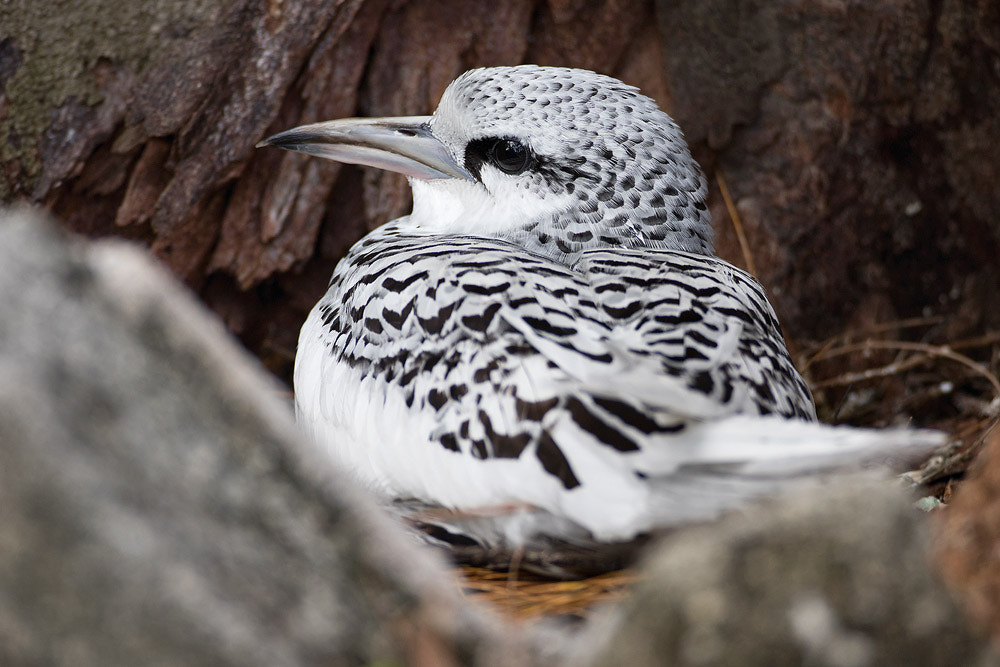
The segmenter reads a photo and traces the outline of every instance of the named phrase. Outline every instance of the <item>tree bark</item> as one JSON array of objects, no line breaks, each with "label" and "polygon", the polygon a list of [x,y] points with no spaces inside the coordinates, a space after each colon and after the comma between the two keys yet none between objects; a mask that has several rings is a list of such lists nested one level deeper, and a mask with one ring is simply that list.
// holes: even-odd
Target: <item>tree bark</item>
[{"label": "tree bark", "polygon": [[726,176],[748,237],[750,252],[791,338],[823,338],[853,325],[929,312],[952,314],[952,328],[962,331],[999,323],[1000,200],[992,192],[1000,177],[1000,13],[995,4],[901,0],[887,3],[737,2],[726,0],[647,3],[509,2],[390,2],[386,0],[200,3],[178,0],[123,9],[107,0],[6,3],[0,9],[0,196],[43,203],[75,231],[139,239],[193,287],[266,364],[287,380],[299,323],[322,291],[334,263],[364,232],[407,210],[410,195],[402,178],[271,150],[254,151],[257,139],[300,123],[351,115],[429,113],[450,79],[471,66],[532,62],[593,68],[639,85],[679,119],[709,177],[721,256],[745,264],[716,184],[716,171]]},{"label": "tree bark", "polygon": [[[1000,179],[1000,117],[994,112],[1000,102],[1000,9],[995,3],[894,0],[890,2],[710,2],[659,3],[660,33],[665,45],[666,74],[673,90],[673,111],[710,173],[720,170],[729,181],[763,281],[794,338],[804,335],[822,339],[849,326],[936,313],[952,315],[952,335],[981,326],[996,326],[1000,269],[1000,201],[988,185]],[[723,255],[739,255],[731,234],[724,228],[720,248]]]}]

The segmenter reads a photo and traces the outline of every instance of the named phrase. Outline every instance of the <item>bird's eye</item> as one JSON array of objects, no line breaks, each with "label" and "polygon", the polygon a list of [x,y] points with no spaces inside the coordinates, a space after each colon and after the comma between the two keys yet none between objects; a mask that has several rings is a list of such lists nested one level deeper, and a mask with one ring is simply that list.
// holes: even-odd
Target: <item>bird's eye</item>
[{"label": "bird's eye", "polygon": [[491,162],[507,174],[516,175],[524,172],[530,164],[530,152],[525,145],[517,141],[509,139],[499,139],[492,147],[490,154]]}]

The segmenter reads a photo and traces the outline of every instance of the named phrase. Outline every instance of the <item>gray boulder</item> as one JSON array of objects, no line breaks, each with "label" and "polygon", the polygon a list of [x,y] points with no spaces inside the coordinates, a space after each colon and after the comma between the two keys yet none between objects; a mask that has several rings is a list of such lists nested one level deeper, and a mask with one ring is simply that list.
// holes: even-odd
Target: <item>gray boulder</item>
[{"label": "gray boulder", "polygon": [[299,437],[282,392],[223,331],[221,325],[137,249],[120,243],[87,244],[67,238],[37,214],[24,210],[0,215],[0,664],[149,665],[450,664],[517,665],[528,660],[519,641],[472,610],[435,556],[418,548],[352,487],[329,470],[312,447]]},{"label": "gray boulder", "polygon": [[710,525],[681,531],[661,545],[646,563],[646,575],[625,607],[599,621],[589,650],[601,653],[594,666],[629,665],[808,665],[838,667],[871,667],[891,665],[969,665],[998,664],[985,639],[976,635],[928,566],[924,520],[908,493],[884,481],[843,477],[817,487],[755,506]]}]

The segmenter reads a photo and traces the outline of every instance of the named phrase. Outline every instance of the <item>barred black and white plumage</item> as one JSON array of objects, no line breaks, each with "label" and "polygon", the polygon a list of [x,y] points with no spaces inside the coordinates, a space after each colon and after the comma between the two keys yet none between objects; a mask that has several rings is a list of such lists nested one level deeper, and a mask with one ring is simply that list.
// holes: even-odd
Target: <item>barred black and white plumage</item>
[{"label": "barred black and white plumage", "polygon": [[937,436],[910,431],[887,435],[818,426],[810,393],[789,358],[775,314],[756,280],[713,255],[705,183],[675,124],[650,99],[615,79],[580,70],[525,66],[472,70],[450,85],[433,117],[333,121],[297,128],[268,139],[266,143],[344,161],[378,166],[408,174],[414,193],[414,211],[364,237],[341,262],[301,332],[294,376],[298,417],[338,462],[385,498],[460,510],[515,506],[529,511],[490,520],[490,528],[468,538],[486,547],[525,544],[536,538],[619,543],[658,527],[709,517],[811,471],[937,442]]}]

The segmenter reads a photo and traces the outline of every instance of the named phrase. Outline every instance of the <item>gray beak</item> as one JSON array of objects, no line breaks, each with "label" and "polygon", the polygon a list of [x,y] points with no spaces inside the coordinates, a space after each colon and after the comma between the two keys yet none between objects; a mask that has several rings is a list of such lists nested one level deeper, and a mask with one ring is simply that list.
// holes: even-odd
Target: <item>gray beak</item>
[{"label": "gray beak", "polygon": [[269,145],[347,163],[371,166],[401,173],[409,177],[425,180],[447,178],[474,180],[473,176],[457,162],[445,145],[432,133],[429,126],[430,116],[386,118],[350,118],[323,122],[297,127],[272,136],[257,144],[257,148]]}]

